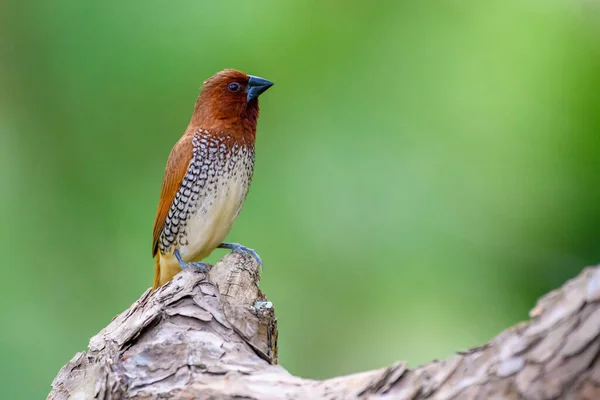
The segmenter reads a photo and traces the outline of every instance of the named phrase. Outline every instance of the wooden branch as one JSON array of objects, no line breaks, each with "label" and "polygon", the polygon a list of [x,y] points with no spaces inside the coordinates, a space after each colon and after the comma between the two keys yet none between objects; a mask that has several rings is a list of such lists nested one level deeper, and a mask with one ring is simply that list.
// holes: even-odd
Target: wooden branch
[{"label": "wooden branch", "polygon": [[252,259],[231,253],[213,267],[208,281],[205,274],[190,268],[177,275],[174,280],[153,293],[147,292],[90,341],[87,353],[79,353],[61,369],[53,384],[48,399],[153,399],[162,398],[191,399],[370,399],[600,399],[600,267],[586,269],[576,278],[540,299],[530,314],[532,320],[509,328],[485,345],[460,353],[444,361],[438,361],[410,370],[401,361],[386,368],[320,381],[294,377],[277,364],[277,328],[273,306],[258,289],[257,266]]}]

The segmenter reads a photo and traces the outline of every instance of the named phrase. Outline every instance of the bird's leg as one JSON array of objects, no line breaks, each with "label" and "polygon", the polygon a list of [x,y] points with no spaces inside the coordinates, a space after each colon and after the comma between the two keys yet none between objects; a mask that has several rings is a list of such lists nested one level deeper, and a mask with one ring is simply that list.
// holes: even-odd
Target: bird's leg
[{"label": "bird's leg", "polygon": [[262,261],[259,255],[252,249],[244,246],[238,243],[222,243],[216,247],[220,248],[233,250],[231,251],[234,252],[239,252],[243,254],[252,256],[257,262],[262,270]]},{"label": "bird's leg", "polygon": [[195,262],[185,263],[182,258],[178,249],[174,250],[174,254],[179,263],[181,268],[184,269],[190,266],[197,268],[207,273],[208,273],[211,266],[208,264],[201,262]]}]

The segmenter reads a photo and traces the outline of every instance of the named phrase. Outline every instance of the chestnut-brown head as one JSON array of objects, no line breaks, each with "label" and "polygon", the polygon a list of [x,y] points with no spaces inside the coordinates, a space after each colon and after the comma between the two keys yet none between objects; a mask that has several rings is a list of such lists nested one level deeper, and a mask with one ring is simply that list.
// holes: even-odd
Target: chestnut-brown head
[{"label": "chestnut-brown head", "polygon": [[216,74],[204,82],[202,90],[196,102],[191,124],[200,128],[211,130],[241,130],[245,132],[254,134],[259,111],[258,97],[274,84],[266,79],[246,74],[232,69],[226,69]]}]

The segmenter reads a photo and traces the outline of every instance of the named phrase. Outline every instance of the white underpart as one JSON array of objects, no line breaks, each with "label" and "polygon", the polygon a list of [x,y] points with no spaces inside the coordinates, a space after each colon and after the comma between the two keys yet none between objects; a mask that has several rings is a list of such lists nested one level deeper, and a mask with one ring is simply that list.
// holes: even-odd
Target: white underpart
[{"label": "white underpart", "polygon": [[227,176],[223,175],[218,179],[216,190],[211,193],[204,193],[197,203],[195,210],[187,222],[186,229],[187,244],[180,247],[180,252],[184,261],[198,261],[206,257],[225,239],[241,209],[248,190],[247,172],[243,163],[237,162],[234,168],[238,170],[234,177],[233,170],[228,171]]}]

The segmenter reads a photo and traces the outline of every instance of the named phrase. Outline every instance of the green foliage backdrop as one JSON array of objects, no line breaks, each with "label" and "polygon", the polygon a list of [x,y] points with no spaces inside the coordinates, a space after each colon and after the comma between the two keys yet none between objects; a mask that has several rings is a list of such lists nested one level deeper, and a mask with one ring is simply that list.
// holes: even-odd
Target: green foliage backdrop
[{"label": "green foliage backdrop", "polygon": [[[0,398],[43,399],[57,370],[115,315],[127,307],[152,283],[151,232],[165,162],[171,148],[185,128],[202,81],[222,68],[237,68],[275,81],[275,86],[262,97],[255,178],[244,209],[228,239],[256,248],[266,263],[261,286],[275,305],[279,319],[281,363],[293,373],[316,379],[373,368],[404,358],[413,366],[483,342],[507,326],[524,319],[535,298],[600,259],[600,59],[597,20],[575,2],[549,1],[282,1],[4,2],[0,5],[0,198],[2,271],[0,349]],[[224,252],[216,251],[209,260],[216,261]]]}]

